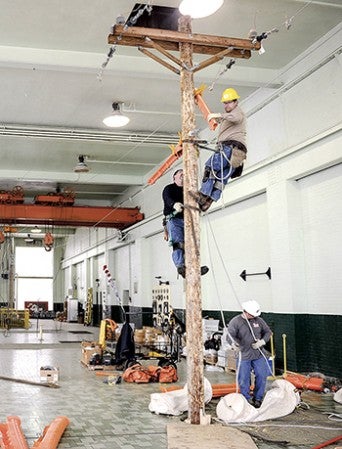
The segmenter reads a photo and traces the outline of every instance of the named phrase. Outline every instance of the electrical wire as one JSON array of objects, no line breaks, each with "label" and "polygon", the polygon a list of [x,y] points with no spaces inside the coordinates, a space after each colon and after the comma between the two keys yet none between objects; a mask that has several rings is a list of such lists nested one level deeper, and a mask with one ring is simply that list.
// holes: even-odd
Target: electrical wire
[{"label": "electrical wire", "polygon": [[[295,18],[297,16],[303,12],[314,0],[309,0],[306,4],[301,7],[289,18],[288,18],[278,26],[273,27],[269,30],[262,33],[258,35],[256,28],[256,19],[257,11],[255,12],[253,22],[253,28],[249,31],[249,36],[253,44],[260,42],[265,39],[271,34],[279,32],[280,28],[285,27],[288,31],[290,29]],[[224,75],[228,69],[230,69],[235,62],[232,58],[229,63],[225,67],[215,78],[213,82],[210,85],[208,89],[211,92],[219,78]],[[266,88],[280,78],[280,75],[278,75],[262,88]],[[258,54],[262,54],[264,51],[260,50]]]}]

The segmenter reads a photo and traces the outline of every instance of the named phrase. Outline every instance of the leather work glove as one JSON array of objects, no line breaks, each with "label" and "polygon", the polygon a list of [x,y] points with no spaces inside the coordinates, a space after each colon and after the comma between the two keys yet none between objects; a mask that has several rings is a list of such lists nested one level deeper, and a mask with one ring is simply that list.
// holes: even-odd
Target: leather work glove
[{"label": "leather work glove", "polygon": [[182,211],[184,207],[182,203],[178,202],[176,202],[173,207],[173,209],[174,209],[176,213],[178,213],[182,212]]},{"label": "leather work glove", "polygon": [[255,342],[251,344],[253,345],[251,345],[253,349],[257,349],[265,345],[266,343],[264,339],[259,339]]},{"label": "leather work glove", "polygon": [[208,122],[213,119],[217,120],[221,120],[222,118],[222,117],[221,113],[209,113],[207,117],[207,120]]},{"label": "leather work glove", "polygon": [[230,345],[231,349],[237,352],[240,351],[240,347],[239,344],[238,344],[234,342],[233,341]]}]

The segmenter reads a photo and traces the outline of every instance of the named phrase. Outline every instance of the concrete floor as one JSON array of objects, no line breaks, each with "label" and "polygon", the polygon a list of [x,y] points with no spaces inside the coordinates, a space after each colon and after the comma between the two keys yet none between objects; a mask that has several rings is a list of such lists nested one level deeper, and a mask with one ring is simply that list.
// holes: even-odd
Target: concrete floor
[{"label": "concrete floor", "polygon": [[[59,415],[66,415],[71,423],[63,434],[58,449],[82,448],[87,449],[143,449],[170,449],[204,447],[196,444],[196,438],[201,439],[199,432],[193,432],[192,443],[186,446],[181,444],[183,435],[179,432],[179,444],[174,442],[174,429],[183,424],[180,417],[170,417],[151,413],[148,408],[151,393],[159,391],[159,384],[126,384],[110,385],[104,382],[107,378],[98,375],[81,365],[81,340],[98,340],[99,328],[85,327],[81,324],[71,323],[60,323],[50,320],[34,320],[30,329],[26,331],[12,329],[7,337],[0,330],[0,376],[26,380],[32,384],[0,379],[1,392],[0,411],[0,422],[5,422],[8,415],[16,415],[21,418],[23,431],[30,447],[41,434],[44,428]],[[55,389],[33,384],[40,382],[39,368],[46,365],[59,367],[60,373],[59,388]],[[211,383],[235,383],[235,374],[215,371],[205,371],[205,375]],[[255,438],[251,446],[241,445],[241,449],[256,447],[260,449],[284,447]],[[216,432],[211,431],[214,425],[222,426],[214,421],[210,431],[213,435],[209,447],[215,449],[221,448],[222,438],[218,427]],[[178,366],[179,384],[183,386],[186,381],[186,361],[182,360]],[[218,400],[213,400],[208,406],[208,412],[215,418],[215,411]],[[276,425],[283,430],[289,427],[289,421],[279,419]],[[341,413],[342,409],[326,396],[333,411]],[[262,422],[256,428],[252,426],[246,430],[255,434],[263,428]],[[305,440],[306,445],[286,446],[290,448],[312,448]],[[338,435],[338,423],[334,432],[326,434],[332,437]],[[168,440],[168,426],[173,429]],[[324,427],[332,427],[331,423],[327,421]],[[324,442],[326,435],[317,436]],[[239,448],[235,439],[235,446],[225,446]],[[314,397],[317,403],[317,393]]]}]

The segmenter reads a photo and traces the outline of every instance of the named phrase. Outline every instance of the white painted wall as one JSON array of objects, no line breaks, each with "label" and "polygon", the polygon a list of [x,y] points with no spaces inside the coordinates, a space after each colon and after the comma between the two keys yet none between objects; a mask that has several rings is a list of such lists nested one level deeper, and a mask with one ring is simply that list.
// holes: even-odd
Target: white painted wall
[{"label": "white painted wall", "polygon": [[[240,301],[256,298],[267,312],[341,314],[341,301],[342,285],[338,271],[342,264],[342,235],[341,231],[342,211],[342,135],[341,131],[342,113],[342,81],[340,47],[342,32],[340,26],[302,55],[278,77],[284,84],[279,90],[263,89],[241,103],[248,116],[248,159],[243,176],[230,182],[220,202],[210,209],[210,213],[201,218],[201,263],[209,265],[211,270],[202,280],[202,297],[203,309],[238,310]],[[151,307],[151,292],[156,283],[155,275],[170,281],[173,308],[185,308],[184,280],[178,279],[171,258],[171,250],[163,240],[161,222],[161,191],[166,184],[170,183],[176,166],[153,186],[127,192],[127,206],[140,206],[145,216],[145,221],[129,228],[125,246],[117,237],[114,230],[81,230],[69,239],[63,264],[64,268],[101,253],[110,254],[121,294],[123,289],[130,289],[133,305]],[[248,277],[245,283],[239,276],[244,269],[248,272],[265,272],[270,265],[272,272],[272,281],[265,276]],[[201,166],[210,153],[201,150]],[[213,137],[206,129],[202,136]]]}]

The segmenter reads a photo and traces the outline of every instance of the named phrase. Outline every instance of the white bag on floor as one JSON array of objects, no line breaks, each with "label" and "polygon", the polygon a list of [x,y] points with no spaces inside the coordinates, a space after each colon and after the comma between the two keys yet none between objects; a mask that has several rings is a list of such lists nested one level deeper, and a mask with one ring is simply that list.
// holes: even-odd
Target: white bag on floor
[{"label": "white bag on floor", "polygon": [[300,396],[293,384],[283,379],[280,379],[273,382],[270,390],[267,392],[260,408],[258,410],[250,404],[242,394],[236,393],[232,393],[225,396],[220,400],[217,406],[216,411],[218,418],[227,424],[235,422],[252,422],[263,421],[278,418],[292,413],[300,401]]},{"label": "white bag on floor", "polygon": [[[179,415],[188,410],[188,389],[186,384],[183,389],[162,393],[151,393],[151,400],[149,406],[149,411],[157,413],[155,414]],[[204,377],[204,399],[205,403],[211,402],[212,394],[212,388],[210,382]]]},{"label": "white bag on floor", "polygon": [[342,388],[340,389],[336,392],[335,392],[333,397],[334,401],[338,402],[338,403],[342,404]]}]

